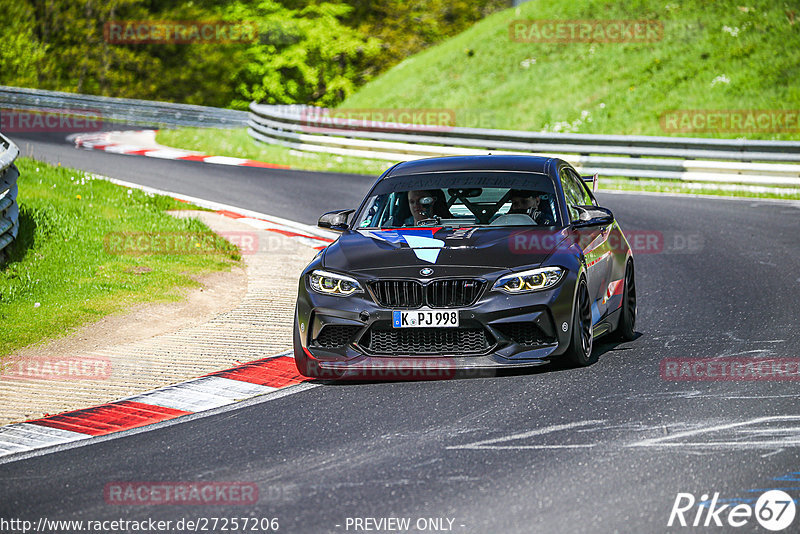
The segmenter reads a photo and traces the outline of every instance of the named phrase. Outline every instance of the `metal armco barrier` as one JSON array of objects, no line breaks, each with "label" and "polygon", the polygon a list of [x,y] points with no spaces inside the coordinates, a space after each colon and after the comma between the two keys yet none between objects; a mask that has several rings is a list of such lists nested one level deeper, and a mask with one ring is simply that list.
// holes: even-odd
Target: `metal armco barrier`
[{"label": "metal armco barrier", "polygon": [[307,106],[276,106],[251,103],[247,131],[256,140],[306,151],[396,161],[446,155],[503,154],[530,154],[556,156],[568,161],[584,174],[691,181],[800,186],[800,155],[800,142],[701,138],[568,134],[400,124],[371,122],[367,124],[363,120],[331,117],[324,109]]},{"label": "metal armco barrier", "polygon": [[0,86],[0,109],[9,109],[55,113],[64,113],[75,116],[86,116],[96,118],[101,122],[114,121],[146,125],[231,128],[246,126],[248,113],[241,111],[210,107],[142,100],[105,97],[4,86]]},{"label": "metal armco barrier", "polygon": [[18,234],[18,229],[19,212],[17,202],[17,180],[19,173],[14,163],[19,154],[18,146],[0,134],[0,264],[4,259],[4,249],[14,241]]}]

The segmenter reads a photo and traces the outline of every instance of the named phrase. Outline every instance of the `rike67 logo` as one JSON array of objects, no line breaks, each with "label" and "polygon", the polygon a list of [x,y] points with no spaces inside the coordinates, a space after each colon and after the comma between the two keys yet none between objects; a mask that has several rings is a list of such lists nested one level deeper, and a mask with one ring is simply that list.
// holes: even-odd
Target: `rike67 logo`
[{"label": "rike67 logo", "polygon": [[793,522],[796,512],[796,503],[790,495],[780,490],[769,490],[761,495],[757,500],[754,505],[742,503],[733,505],[732,503],[720,504],[719,493],[715,492],[710,501],[708,494],[703,494],[698,503],[694,495],[689,493],[678,493],[670,514],[667,526],[698,527],[732,527],[736,528],[751,524],[754,520],[764,528],[771,531],[780,531],[786,529]]}]

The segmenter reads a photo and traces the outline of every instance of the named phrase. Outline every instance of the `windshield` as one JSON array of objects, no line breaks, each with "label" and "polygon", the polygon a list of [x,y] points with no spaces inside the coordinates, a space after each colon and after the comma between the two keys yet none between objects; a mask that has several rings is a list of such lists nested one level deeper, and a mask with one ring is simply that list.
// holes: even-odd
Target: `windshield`
[{"label": "windshield", "polygon": [[547,175],[532,173],[506,172],[482,172],[458,172],[403,176],[382,181],[374,189],[354,221],[355,228],[393,228],[431,226],[471,227],[476,226],[561,226],[553,182]]}]

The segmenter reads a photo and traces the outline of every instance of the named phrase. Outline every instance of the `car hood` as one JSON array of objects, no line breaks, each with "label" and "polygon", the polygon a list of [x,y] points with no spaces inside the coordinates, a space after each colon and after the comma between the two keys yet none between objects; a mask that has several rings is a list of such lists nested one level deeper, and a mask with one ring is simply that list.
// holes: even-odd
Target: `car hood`
[{"label": "car hood", "polygon": [[568,235],[568,230],[517,228],[416,228],[385,230],[365,230],[347,231],[324,251],[323,266],[332,270],[356,272],[408,267],[461,267],[510,268],[539,265],[563,244]]}]

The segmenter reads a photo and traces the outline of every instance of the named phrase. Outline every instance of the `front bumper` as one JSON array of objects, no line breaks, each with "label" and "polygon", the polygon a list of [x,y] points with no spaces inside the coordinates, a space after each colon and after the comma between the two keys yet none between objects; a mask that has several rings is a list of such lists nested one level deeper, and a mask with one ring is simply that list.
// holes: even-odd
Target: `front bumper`
[{"label": "front bumper", "polygon": [[[459,308],[459,327],[430,329],[412,328],[392,329],[392,308],[379,306],[369,291],[346,297],[323,295],[315,292],[307,286],[305,275],[301,277],[298,293],[296,327],[304,354],[322,370],[328,370],[337,375],[351,373],[362,374],[368,371],[377,375],[405,370],[424,378],[425,373],[444,374],[451,372],[535,366],[546,363],[566,350],[570,342],[576,274],[569,269],[559,284],[550,290],[517,295],[490,290],[495,275],[480,277],[489,280],[474,305]],[[421,310],[438,310],[422,306]]]}]

